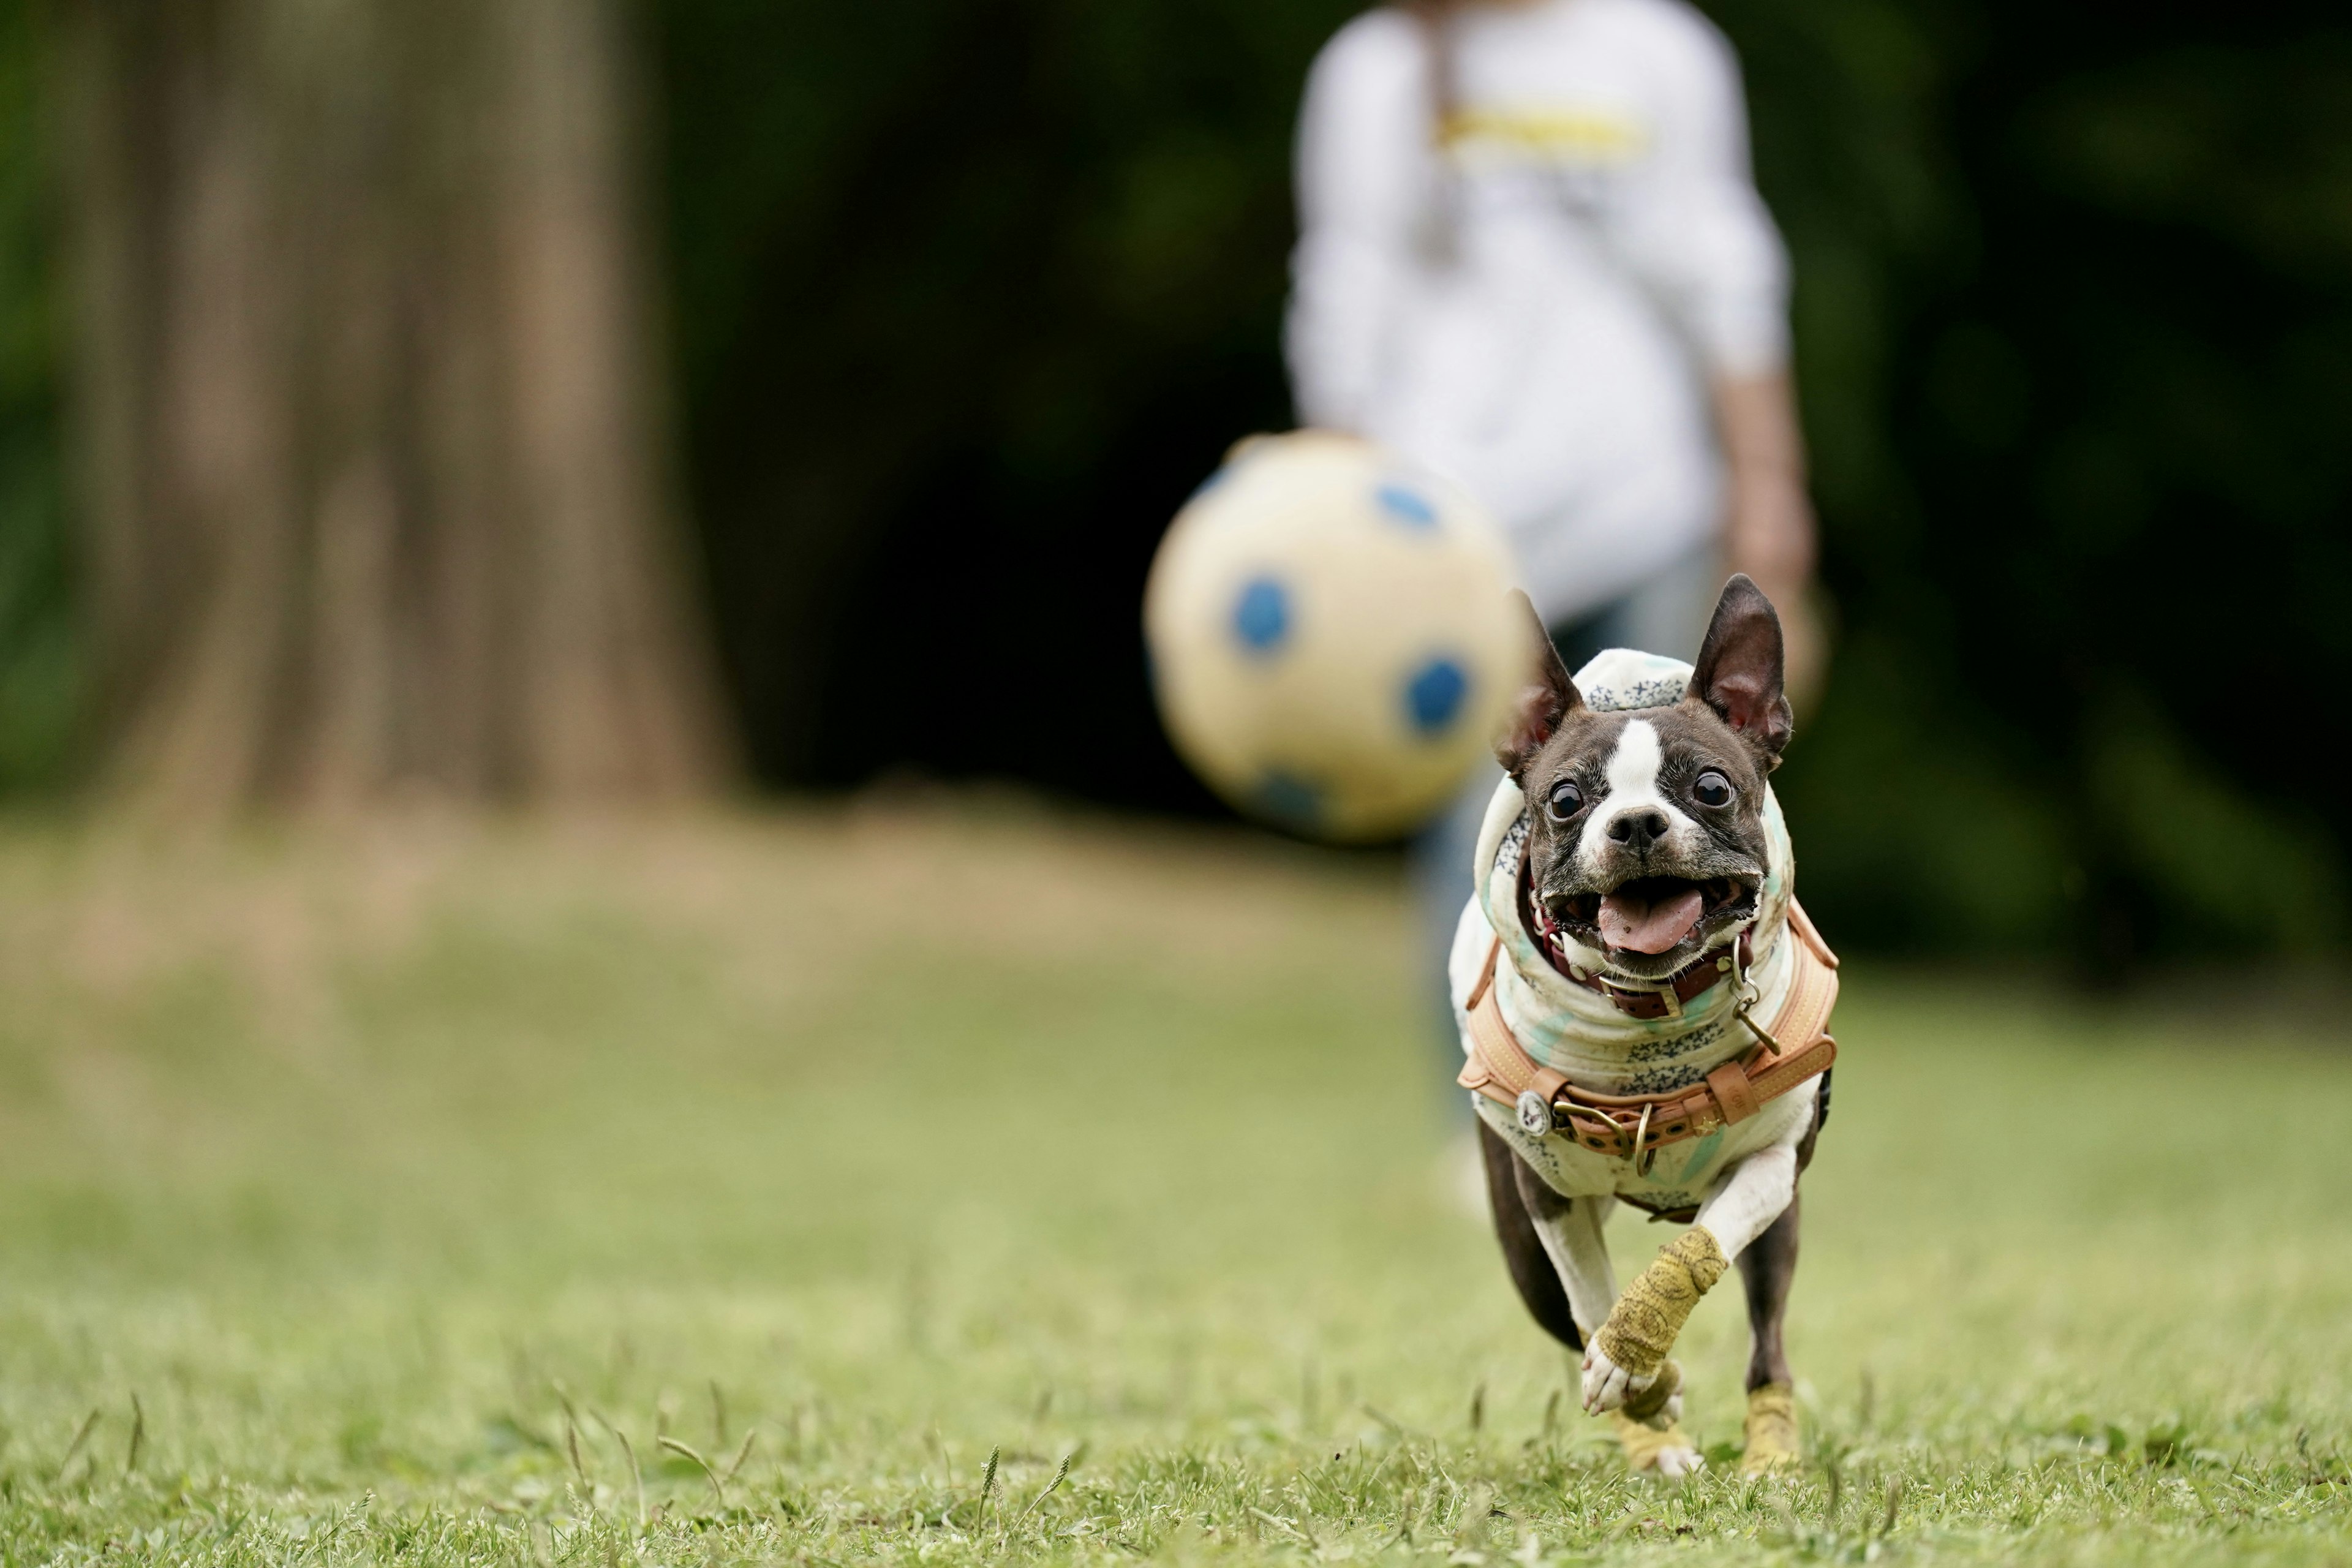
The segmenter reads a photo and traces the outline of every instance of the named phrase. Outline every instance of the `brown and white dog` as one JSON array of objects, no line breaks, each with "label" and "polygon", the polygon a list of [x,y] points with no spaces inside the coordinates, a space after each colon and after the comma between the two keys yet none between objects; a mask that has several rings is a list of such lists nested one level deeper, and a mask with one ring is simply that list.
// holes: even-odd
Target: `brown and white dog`
[{"label": "brown and white dog", "polygon": [[[1632,1464],[1679,1476],[1700,1463],[1678,1426],[1680,1372],[1666,1354],[1696,1300],[1736,1261],[1744,1280],[1752,1331],[1746,1468],[1755,1471],[1794,1461],[1799,1448],[1781,1323],[1799,1251],[1797,1187],[1828,1110],[1825,1020],[1834,963],[1789,897],[1794,863],[1768,782],[1790,735],[1780,622],[1769,600],[1743,575],[1724,589],[1695,667],[1618,650],[1588,665],[1581,691],[1536,625],[1544,661],[1496,752],[1509,775],[1490,809],[1476,866],[1478,888],[1458,931],[1450,968],[1496,1221],[1510,1272],[1528,1310],[1550,1334],[1582,1354],[1582,1401],[1589,1413],[1612,1413]],[[1622,1294],[1614,1282],[1602,1226],[1620,1203],[1691,1223]],[[1810,1066],[1768,1029],[1814,1001]],[[1497,1049],[1534,1074],[1541,1092],[1499,1090]],[[1744,1079],[1757,1062],[1782,1064],[1778,1077]]]}]

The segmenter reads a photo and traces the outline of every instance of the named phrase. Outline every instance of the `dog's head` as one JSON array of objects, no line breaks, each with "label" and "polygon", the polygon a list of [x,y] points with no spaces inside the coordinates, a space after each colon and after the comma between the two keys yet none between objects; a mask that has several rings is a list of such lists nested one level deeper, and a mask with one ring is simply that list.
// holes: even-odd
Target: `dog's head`
[{"label": "dog's head", "polygon": [[1632,978],[1659,979],[1674,973],[1755,917],[1767,867],[1766,784],[1791,732],[1791,714],[1783,691],[1783,637],[1773,605],[1746,575],[1735,575],[1723,590],[1684,699],[1670,707],[1599,713],[1588,708],[1523,595],[1521,600],[1543,652],[1538,678],[1523,692],[1511,728],[1497,744],[1497,757],[1526,795],[1531,827],[1526,851],[1530,898],[1574,942],[1604,952],[1609,967]]}]

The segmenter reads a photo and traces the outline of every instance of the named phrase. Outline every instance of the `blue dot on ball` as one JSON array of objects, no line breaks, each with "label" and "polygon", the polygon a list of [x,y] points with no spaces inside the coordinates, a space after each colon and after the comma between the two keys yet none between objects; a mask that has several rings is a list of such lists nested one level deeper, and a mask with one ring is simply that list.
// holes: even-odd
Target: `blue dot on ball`
[{"label": "blue dot on ball", "polygon": [[1289,596],[1281,584],[1271,577],[1257,577],[1244,584],[1236,601],[1233,614],[1233,630],[1245,650],[1255,655],[1268,655],[1276,649],[1288,634],[1290,620]]},{"label": "blue dot on ball", "polygon": [[1406,709],[1413,729],[1425,735],[1433,735],[1446,730],[1459,714],[1469,689],[1469,679],[1460,664],[1452,658],[1441,656],[1430,658],[1416,669],[1405,686]]},{"label": "blue dot on ball", "polygon": [[1269,769],[1262,774],[1252,795],[1259,814],[1282,825],[1301,828],[1312,827],[1323,816],[1323,791],[1312,782],[1280,769]]},{"label": "blue dot on ball", "polygon": [[1437,521],[1436,508],[1418,492],[1401,484],[1391,482],[1380,486],[1376,492],[1376,500],[1381,509],[1392,519],[1414,529],[1434,528]]}]

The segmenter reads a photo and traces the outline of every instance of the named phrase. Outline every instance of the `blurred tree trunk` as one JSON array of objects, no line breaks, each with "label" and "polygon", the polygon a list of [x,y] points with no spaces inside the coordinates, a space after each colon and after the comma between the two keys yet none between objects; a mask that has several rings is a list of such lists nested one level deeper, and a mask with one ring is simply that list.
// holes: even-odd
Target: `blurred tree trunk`
[{"label": "blurred tree trunk", "polygon": [[65,10],[61,79],[71,132],[78,432],[100,660],[98,714],[107,783],[177,812],[215,813],[253,803],[337,804],[407,792],[522,801],[677,797],[714,788],[730,756],[675,521],[635,178],[625,42],[613,0],[79,0]]}]

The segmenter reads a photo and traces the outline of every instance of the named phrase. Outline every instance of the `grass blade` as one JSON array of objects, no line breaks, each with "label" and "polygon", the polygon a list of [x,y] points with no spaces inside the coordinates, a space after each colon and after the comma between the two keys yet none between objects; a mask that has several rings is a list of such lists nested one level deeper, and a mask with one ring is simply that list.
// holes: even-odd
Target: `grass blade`
[{"label": "grass blade", "polygon": [[628,1461],[633,1480],[640,1531],[648,1526],[649,1518],[642,1476],[642,1469],[632,1444],[626,1434],[598,1411],[595,1417],[619,1442]]},{"label": "grass blade", "polygon": [[731,1482],[740,1470],[750,1456],[758,1435],[758,1429],[754,1427],[747,1430],[743,1439],[723,1476],[725,1481]]},{"label": "grass blade", "polygon": [[656,1440],[659,1446],[689,1459],[700,1468],[711,1486],[719,1506],[723,1509],[728,1505],[723,1484],[715,1468],[706,1458],[692,1447],[671,1436],[660,1435]]},{"label": "grass blade", "polygon": [[1279,1531],[1311,1547],[1318,1545],[1313,1537],[1288,1520],[1252,1505],[1246,1510],[1259,1521],[1273,1527]]},{"label": "grass blade", "polygon": [[74,1435],[57,1468],[54,1479],[62,1480],[66,1472],[80,1451],[99,1421],[101,1412],[95,1406],[85,1418]]},{"label": "grass blade", "polygon": [[1015,1523],[1025,1521],[1067,1479],[1075,1455],[1075,1451],[1064,1457],[1055,1477],[1037,1495],[1023,1511]]},{"label": "grass blade", "polygon": [[565,1440],[570,1464],[583,1497],[593,1503],[593,1489],[585,1474],[579,1446],[577,1424],[568,1407],[565,1414]]}]

